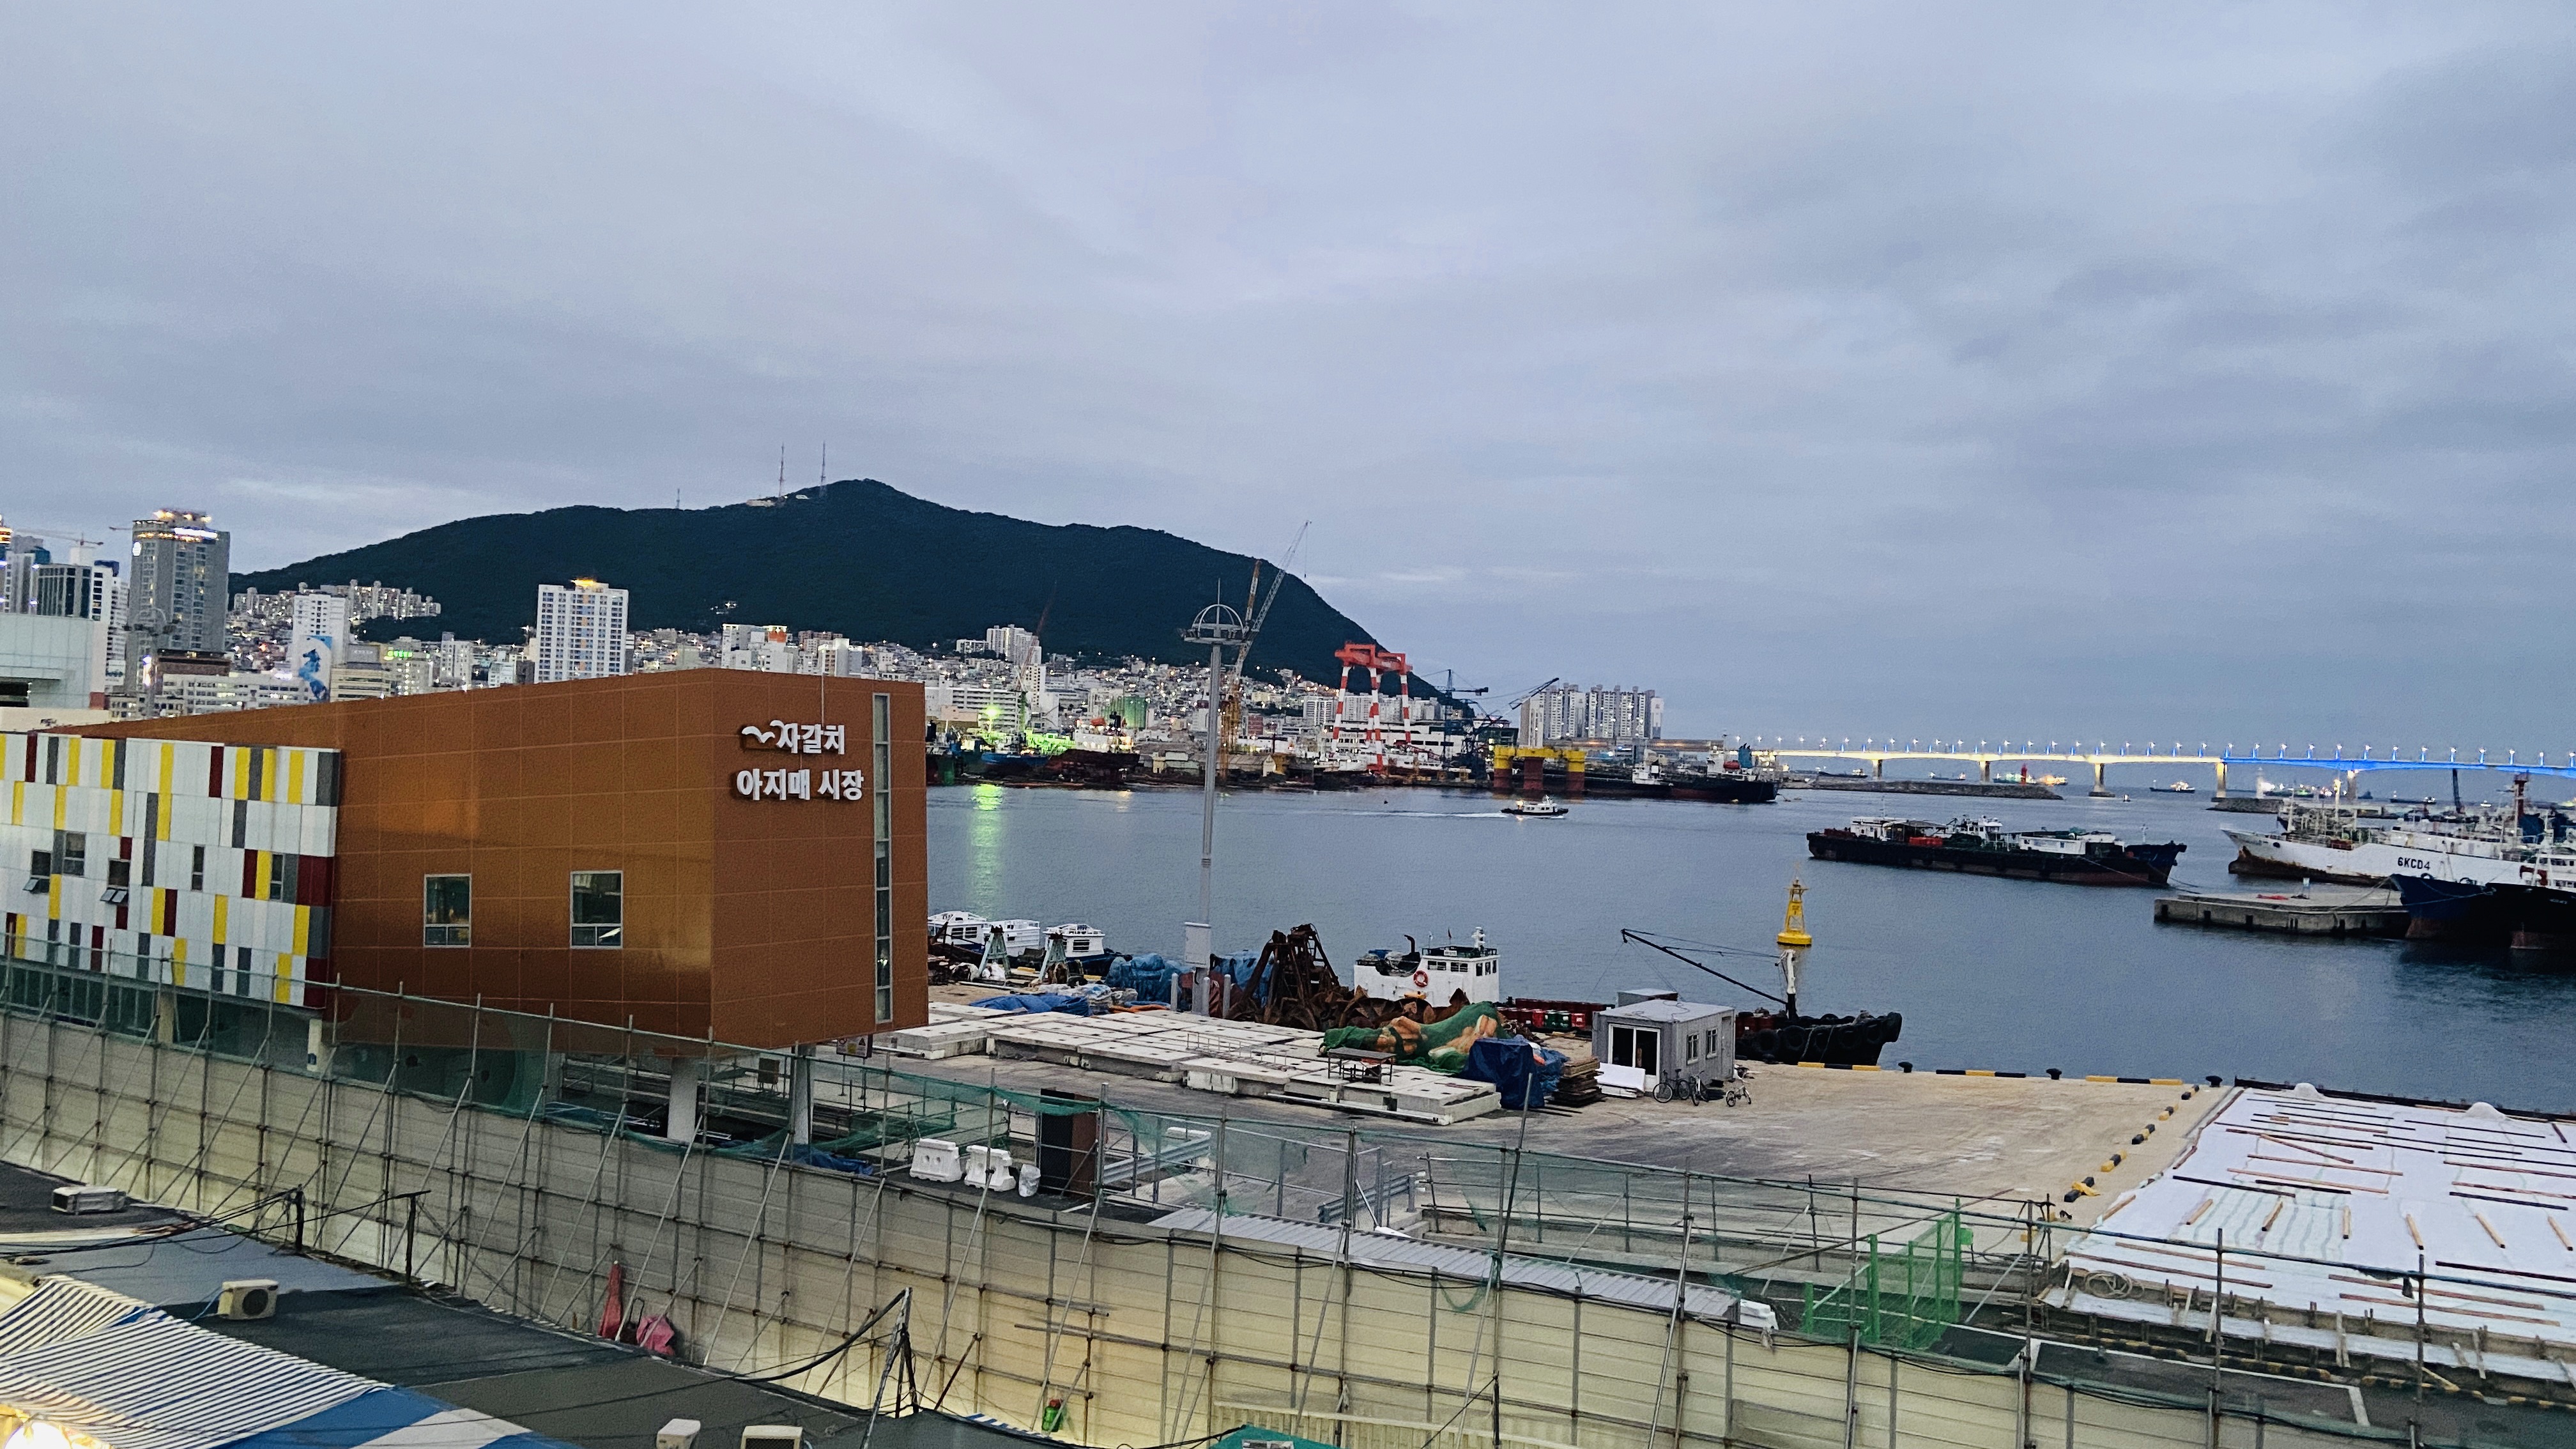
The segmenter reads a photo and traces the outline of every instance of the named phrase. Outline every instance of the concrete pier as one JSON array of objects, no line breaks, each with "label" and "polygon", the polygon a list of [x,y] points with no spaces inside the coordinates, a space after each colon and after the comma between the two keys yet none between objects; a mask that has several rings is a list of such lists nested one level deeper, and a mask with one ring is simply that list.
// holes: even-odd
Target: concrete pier
[{"label": "concrete pier", "polygon": [[2409,918],[2394,890],[2346,890],[2306,894],[2250,893],[2166,896],[2155,900],[2155,919],[2160,922],[2322,936],[2402,937]]}]

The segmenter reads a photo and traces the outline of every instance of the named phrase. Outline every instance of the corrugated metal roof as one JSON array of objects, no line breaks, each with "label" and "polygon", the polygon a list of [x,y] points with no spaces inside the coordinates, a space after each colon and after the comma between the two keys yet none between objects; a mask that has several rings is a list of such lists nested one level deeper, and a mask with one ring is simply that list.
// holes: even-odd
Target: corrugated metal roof
[{"label": "corrugated metal roof", "polygon": [[540,1449],[553,1444],[503,1419],[450,1405],[201,1328],[128,1298],[67,1278],[50,1278],[0,1317],[0,1399],[122,1449],[219,1449],[245,1441],[299,1449],[482,1449],[505,1442],[513,1449]]},{"label": "corrugated metal roof", "polygon": [[[1674,1281],[1580,1266],[1509,1252],[1502,1257],[1501,1281],[1511,1286],[1611,1302],[1668,1314],[1674,1309]],[[1352,1262],[1379,1270],[1432,1275],[1459,1282],[1484,1280],[1494,1271],[1490,1253],[1383,1233],[1353,1231],[1348,1238]],[[1224,1218],[1222,1237],[1290,1246],[1328,1259],[1342,1251],[1343,1233],[1338,1226],[1230,1213]],[[1683,1312],[1696,1319],[1739,1322],[1751,1328],[1774,1328],[1777,1320],[1768,1305],[1745,1302],[1721,1290],[1695,1285],[1687,1287]],[[1152,1226],[1204,1234],[1212,1231],[1213,1215],[1206,1208],[1188,1208],[1158,1218]]]}]

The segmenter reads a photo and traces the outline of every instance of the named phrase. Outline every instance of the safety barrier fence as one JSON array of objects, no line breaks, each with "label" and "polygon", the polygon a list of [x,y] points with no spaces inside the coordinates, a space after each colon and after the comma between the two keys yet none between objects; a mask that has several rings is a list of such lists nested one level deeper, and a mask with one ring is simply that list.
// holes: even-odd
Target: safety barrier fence
[{"label": "safety barrier fence", "polygon": [[[623,1264],[632,1312],[668,1315],[694,1360],[747,1373],[818,1361],[792,1383],[863,1403],[875,1387],[882,1341],[831,1352],[874,1307],[909,1288],[915,1373],[928,1401],[1033,1425],[1057,1399],[1066,1436],[1085,1443],[1166,1443],[1248,1421],[1353,1446],[1479,1442],[1608,1449],[1677,1445],[2295,1444],[2359,1438],[2430,1443],[2504,1442],[2476,1424],[2502,1408],[2436,1394],[2409,1412],[2386,1391],[2366,1428],[2347,1384],[2304,1380],[2246,1354],[2212,1365],[2188,1304],[2158,1342],[2087,1342],[2039,1305],[2054,1227],[2044,1219],[1892,1194],[1601,1163],[1414,1133],[1084,1106],[848,1057],[809,1058],[416,998],[334,989],[325,1017],[238,992],[222,996],[57,963],[0,961],[0,1157],[283,1238],[296,1194],[318,1252],[389,1268],[525,1316],[580,1329],[597,1323],[609,1266]],[[921,1136],[1008,1146],[1021,1157],[1050,1114],[1097,1123],[1089,1197],[1020,1199],[1010,1187],[924,1184],[899,1169]],[[1863,1312],[1829,1305],[1869,1265],[1869,1238],[1909,1242],[1938,1232],[1950,1274],[1890,1311],[1885,1267]],[[1736,1288],[1781,1305],[1784,1329],[1758,1331],[1658,1286]],[[699,1134],[666,1140],[674,1071],[705,1080]],[[1380,1227],[1465,1250],[1465,1260],[1362,1251]],[[1803,1326],[1799,1312],[1815,1282],[1828,1309]]]}]

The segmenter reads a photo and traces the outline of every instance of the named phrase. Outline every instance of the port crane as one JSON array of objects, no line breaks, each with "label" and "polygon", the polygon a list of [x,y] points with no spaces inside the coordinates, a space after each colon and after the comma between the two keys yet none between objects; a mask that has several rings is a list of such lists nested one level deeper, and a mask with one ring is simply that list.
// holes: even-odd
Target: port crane
[{"label": "port crane", "polygon": [[1239,737],[1243,704],[1243,675],[1249,652],[1259,635],[1311,525],[1310,521],[1302,524],[1280,564],[1273,570],[1271,584],[1266,594],[1261,593],[1261,560],[1256,557],[1246,597],[1246,613],[1243,636],[1224,679],[1219,744],[1220,754],[1230,751]]}]

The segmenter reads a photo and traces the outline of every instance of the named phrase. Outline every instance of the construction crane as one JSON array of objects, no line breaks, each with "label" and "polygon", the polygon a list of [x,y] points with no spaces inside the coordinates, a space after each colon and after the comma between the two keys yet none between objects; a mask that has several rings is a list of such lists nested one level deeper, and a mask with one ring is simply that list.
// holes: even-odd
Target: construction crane
[{"label": "construction crane", "polygon": [[1299,531],[1274,573],[1266,595],[1260,591],[1262,561],[1256,558],[1247,594],[1245,634],[1225,678],[1220,714],[1219,751],[1230,752],[1239,737],[1243,703],[1243,675],[1246,662],[1312,522],[1302,523]]}]

